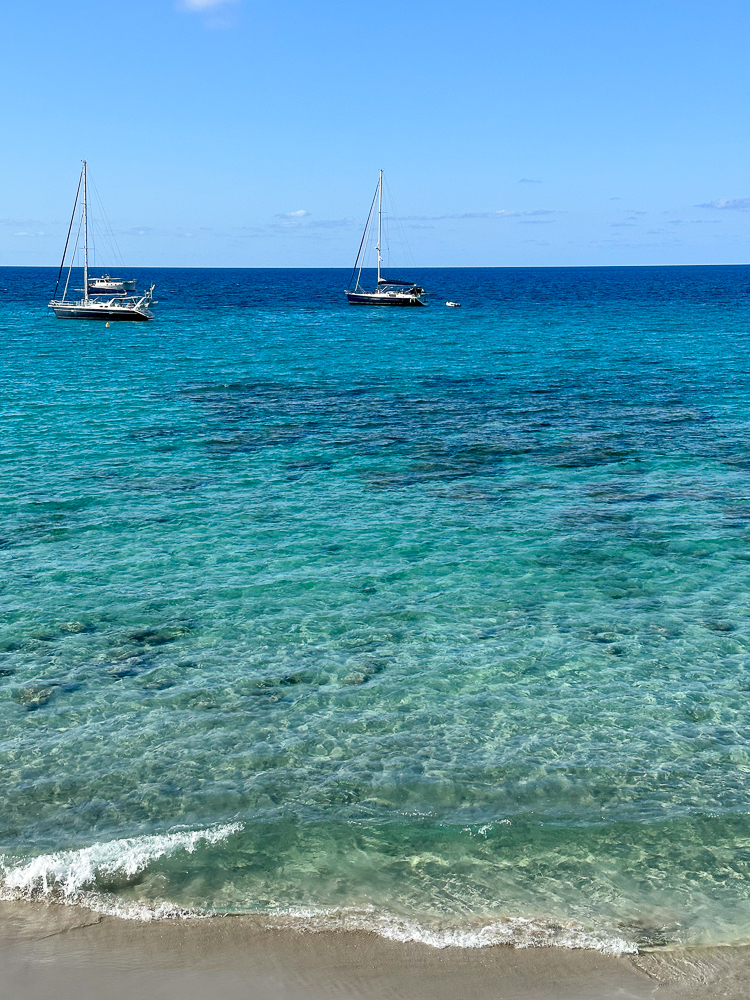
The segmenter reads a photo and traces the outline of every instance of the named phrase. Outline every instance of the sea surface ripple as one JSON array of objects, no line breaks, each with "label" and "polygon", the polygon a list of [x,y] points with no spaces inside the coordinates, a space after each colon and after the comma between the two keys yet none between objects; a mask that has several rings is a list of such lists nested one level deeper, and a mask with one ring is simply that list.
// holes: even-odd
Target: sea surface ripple
[{"label": "sea surface ripple", "polygon": [[422,270],[415,275],[433,297],[426,310],[366,310],[346,306],[344,271],[150,270],[160,300],[150,324],[63,323],[46,314],[53,269],[0,268],[2,379],[0,514],[0,894],[71,900],[137,916],[252,910],[309,926],[364,926],[390,936],[439,944],[556,944],[618,951],[676,943],[750,941],[750,372],[750,267]]}]

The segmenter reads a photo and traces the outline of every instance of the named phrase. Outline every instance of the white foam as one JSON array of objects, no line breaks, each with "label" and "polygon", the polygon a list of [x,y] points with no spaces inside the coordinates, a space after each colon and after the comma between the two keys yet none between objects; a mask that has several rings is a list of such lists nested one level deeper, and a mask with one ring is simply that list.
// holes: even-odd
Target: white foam
[{"label": "white foam", "polygon": [[0,896],[6,898],[57,898],[69,902],[84,902],[83,895],[90,896],[98,878],[109,877],[131,878],[145,869],[153,861],[181,850],[193,853],[201,843],[214,844],[241,830],[244,824],[235,823],[194,831],[178,831],[161,835],[144,836],[94,844],[82,849],[42,855],[25,862],[19,862],[0,855]]},{"label": "white foam", "polygon": [[569,949],[589,949],[616,955],[638,952],[637,945],[613,933],[596,933],[587,931],[578,923],[545,921],[519,917],[505,917],[483,923],[476,922],[461,926],[419,922],[370,908],[343,908],[334,910],[299,909],[272,914],[267,923],[268,928],[279,927],[314,932],[341,930],[346,931],[367,931],[393,941],[422,943],[438,949],[453,947],[474,949],[502,945],[520,948],[543,947],[559,947]]},{"label": "white foam", "polygon": [[[143,921],[206,917],[214,915],[212,911],[183,907],[170,902],[130,901],[97,888],[97,881],[108,877],[128,880],[143,871],[155,860],[182,851],[192,853],[202,844],[216,844],[244,828],[241,822],[192,831],[181,831],[94,844],[79,850],[42,855],[27,861],[0,856],[0,899],[49,899],[125,919]],[[570,949],[592,949],[611,954],[637,953],[637,946],[614,933],[588,931],[579,924],[509,916],[485,921],[475,920],[453,925],[446,921],[410,919],[371,907],[345,907],[341,908],[299,908],[254,914],[268,929],[289,929],[301,932],[365,931],[393,941],[421,943],[436,948],[481,948],[504,944],[518,948],[555,947]]]}]

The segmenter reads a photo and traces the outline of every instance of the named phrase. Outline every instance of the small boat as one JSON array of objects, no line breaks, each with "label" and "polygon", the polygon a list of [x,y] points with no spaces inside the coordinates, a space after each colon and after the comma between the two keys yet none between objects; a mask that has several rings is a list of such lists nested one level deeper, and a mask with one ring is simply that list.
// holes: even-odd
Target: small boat
[{"label": "small boat", "polygon": [[[352,274],[352,280],[356,272],[357,276],[354,288],[345,292],[349,303],[355,305],[394,306],[404,307],[425,306],[425,289],[410,281],[383,278],[381,274],[382,256],[382,213],[383,191],[383,171],[380,170],[378,183],[370,209]],[[367,291],[360,286],[361,273],[363,269],[367,238],[376,199],[378,203],[378,236],[375,249],[377,254],[377,284],[375,291]]]},{"label": "small boat", "polygon": [[460,307],[461,303],[453,301],[447,301],[446,304],[447,307]]},{"label": "small boat", "polygon": [[90,278],[88,284],[89,294],[98,294],[130,292],[135,290],[136,284],[136,279],[125,279],[111,278],[109,274],[105,274],[98,278]]},{"label": "small boat", "polygon": [[[106,274],[100,279],[89,279],[88,217],[87,162],[83,161],[71,219],[55,290],[49,306],[58,318],[115,321],[146,321],[154,319],[150,307],[153,303],[154,284],[142,294],[129,294],[130,290],[135,288],[135,281],[112,279]],[[57,296],[65,263],[71,234],[81,193],[82,197],[82,212],[78,233],[82,226],[84,235],[84,269],[82,299],[68,299],[67,294],[77,246],[78,235],[74,244],[62,296],[59,300]],[[101,289],[92,287],[102,282],[114,283],[122,287]]]}]

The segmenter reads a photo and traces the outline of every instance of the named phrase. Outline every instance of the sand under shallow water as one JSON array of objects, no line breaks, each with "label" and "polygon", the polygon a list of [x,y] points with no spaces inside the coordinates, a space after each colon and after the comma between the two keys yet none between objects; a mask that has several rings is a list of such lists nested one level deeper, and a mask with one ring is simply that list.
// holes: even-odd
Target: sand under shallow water
[{"label": "sand under shallow water", "polygon": [[[152,324],[61,324],[45,312],[54,269],[0,269],[3,295],[0,528],[0,898],[84,904],[102,916],[193,916],[200,912],[274,914],[277,930],[263,934],[245,917],[127,929],[128,948],[101,943],[118,925],[107,920],[58,939],[83,942],[80,962],[53,938],[42,947],[57,994],[117,955],[125,977],[172,936],[162,994],[189,960],[205,976],[199,935],[231,934],[215,966],[243,981],[302,982],[307,992],[420,992],[434,967],[438,989],[510,990],[516,968],[520,995],[553,986],[576,997],[608,969],[614,991],[710,989],[747,980],[740,947],[750,942],[750,374],[747,361],[750,268],[476,269],[414,273],[436,302],[460,298],[462,310],[351,310],[342,293],[348,272],[167,270],[140,276],[158,284],[158,319]],[[360,948],[377,971],[365,984],[351,953]],[[314,956],[343,954],[338,978]],[[655,953],[669,946],[727,950]]]},{"label": "sand under shallow water", "polygon": [[491,1000],[641,1000],[652,998],[691,1000],[717,997],[745,999],[750,975],[750,948],[673,950],[623,957],[606,956],[594,951],[547,948],[515,949],[503,946],[483,949],[438,948],[387,941],[370,934],[339,932],[306,933],[265,929],[262,917],[237,916],[144,923],[103,916],[76,907],[20,902],[0,902],[0,996],[24,1000],[53,997],[63,1000],[124,1000],[137,997],[146,1000],[195,1000],[209,996],[284,1000],[354,998],[369,1000],[402,997],[429,1000],[452,1000],[457,996]]}]

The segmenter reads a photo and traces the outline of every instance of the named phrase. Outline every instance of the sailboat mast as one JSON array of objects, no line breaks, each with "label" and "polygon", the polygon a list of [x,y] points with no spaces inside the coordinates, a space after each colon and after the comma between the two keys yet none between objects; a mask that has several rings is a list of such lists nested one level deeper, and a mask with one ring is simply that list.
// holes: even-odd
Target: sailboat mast
[{"label": "sailboat mast", "polygon": [[381,168],[379,175],[379,183],[378,190],[379,194],[378,215],[378,239],[376,248],[377,252],[377,279],[379,286],[381,279],[381,264],[382,258],[381,254],[382,238],[382,206],[383,184],[383,172]]},{"label": "sailboat mast", "polygon": [[87,205],[87,163],[83,160],[83,201],[84,223],[84,300],[87,301],[89,297],[88,290],[88,228]]}]

